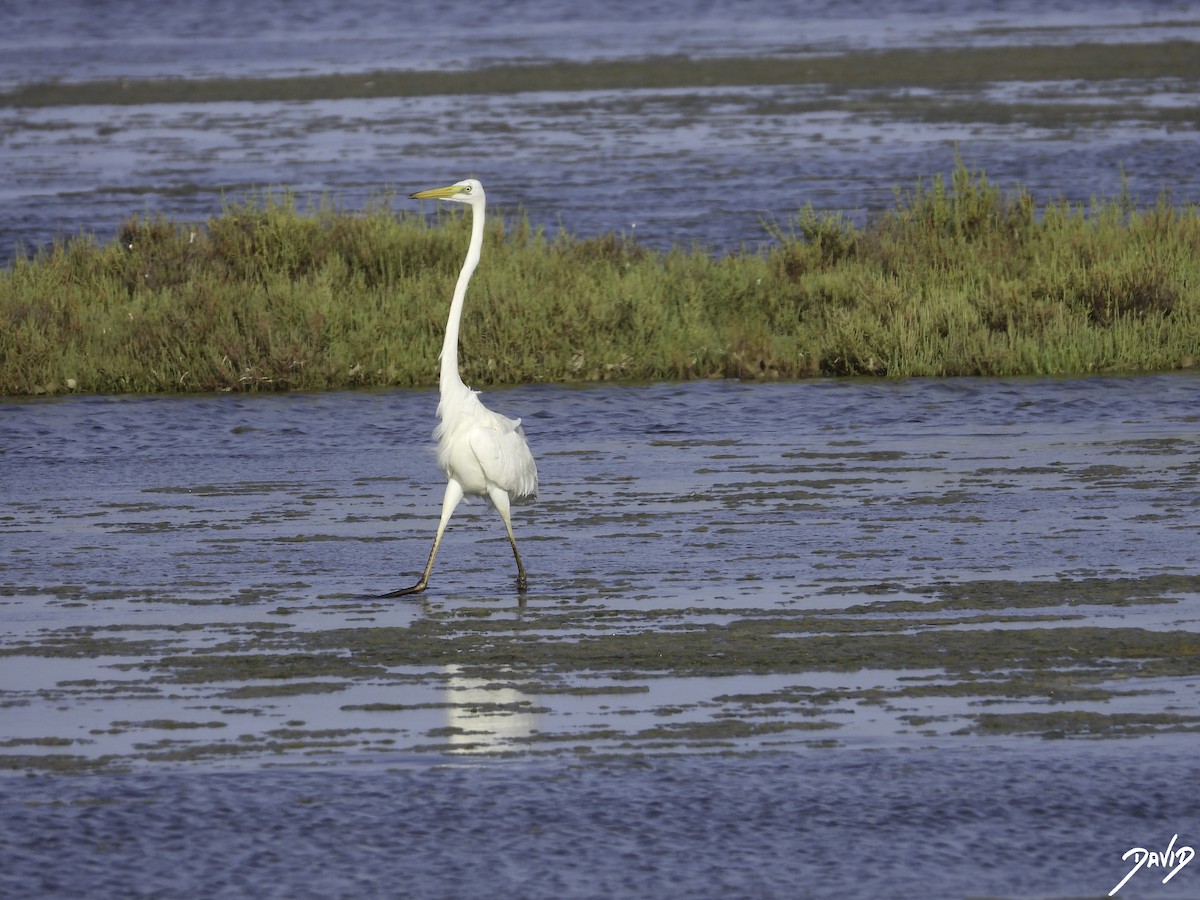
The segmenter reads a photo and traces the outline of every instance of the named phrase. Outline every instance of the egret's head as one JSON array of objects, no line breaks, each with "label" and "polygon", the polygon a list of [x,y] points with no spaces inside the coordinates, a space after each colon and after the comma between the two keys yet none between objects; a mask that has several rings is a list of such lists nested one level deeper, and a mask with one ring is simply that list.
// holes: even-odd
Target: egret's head
[{"label": "egret's head", "polygon": [[474,204],[484,201],[484,190],[482,185],[477,179],[467,179],[448,186],[420,191],[410,195],[411,199],[434,199],[447,200]]}]

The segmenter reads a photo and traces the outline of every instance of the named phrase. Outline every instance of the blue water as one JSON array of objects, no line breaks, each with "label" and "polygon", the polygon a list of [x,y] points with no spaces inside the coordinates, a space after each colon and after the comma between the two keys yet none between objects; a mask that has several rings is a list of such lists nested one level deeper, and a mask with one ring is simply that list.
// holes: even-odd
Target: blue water
[{"label": "blue water", "polygon": [[[212,652],[295,652],[289,634],[339,656],[347,629],[419,628],[424,615],[545,617],[548,630],[563,609],[595,611],[595,628],[658,628],[910,596],[956,582],[1144,577],[1196,572],[1200,382],[1193,374],[1140,378],[1042,379],[565,387],[537,386],[488,393],[493,407],[523,417],[542,472],[542,497],[513,516],[531,578],[525,610],[513,613],[511,559],[496,517],[477,504],[454,517],[427,597],[414,603],[345,602],[356,591],[396,587],[423,562],[441,490],[427,435],[437,397],[429,391],[150,398],[76,398],[0,404],[0,762],[12,768],[0,781],[0,895],[19,897],[880,897],[1092,897],[1105,895],[1127,872],[1126,850],[1200,841],[1194,733],[1099,739],[993,738],[959,730],[985,709],[1196,714],[1196,676],[1127,678],[1104,703],[964,696],[851,703],[832,729],[715,745],[638,737],[664,721],[781,720],[770,691],[809,684],[834,689],[932,677],[927,671],[835,671],[694,678],[615,672],[616,686],[646,682],[645,694],[527,695],[504,684],[555,674],[489,669],[486,677],[458,678],[452,666],[299,683],[293,693],[242,694],[264,681],[191,681],[182,660]],[[1046,626],[1198,631],[1195,594],[1105,606],[1074,605]],[[1195,896],[1200,870],[1190,865],[1164,886],[1161,871],[1139,871],[1122,895],[1170,900]],[[26,758],[67,754],[98,773],[61,775]],[[536,713],[479,715],[472,704],[524,702]],[[446,741],[448,725],[470,740],[461,751]],[[612,682],[601,671],[582,680],[590,688]],[[289,749],[281,735],[313,735]],[[765,704],[736,699],[765,691]]]},{"label": "blue water", "polygon": [[[500,763],[439,768],[399,766],[385,771],[297,772],[278,770],[252,775],[200,775],[182,772],[110,777],[8,780],[0,800],[0,895],[31,897],[370,898],[671,898],[790,900],[794,898],[1065,898],[1106,896],[1129,870],[1120,857],[1133,846],[1164,850],[1177,832],[1177,847],[1197,846],[1200,816],[1193,785],[1200,771],[1191,752],[1176,746],[1081,748],[1064,757],[1055,746],[1005,753],[863,753],[744,759],[685,759],[532,766]],[[1117,897],[1184,900],[1200,891],[1200,864],[1194,861],[1163,886],[1165,870],[1145,868],[1133,876]]]},{"label": "blue water", "polygon": [[418,4],[355,0],[334,4],[275,1],[250,4],[221,0],[199,3],[170,0],[150,5],[124,0],[102,3],[72,0],[51,4],[6,4],[6,28],[0,38],[0,89],[19,83],[149,77],[271,76],[399,69],[473,69],[500,61],[597,60],[680,54],[692,56],[775,55],[911,46],[974,46],[1029,41],[1038,30],[1054,30],[1036,38],[1040,42],[1159,40],[1166,36],[1196,37],[1198,6],[1185,0],[1146,0],[971,2],[967,0],[805,0],[798,2],[744,1],[734,7],[697,0],[614,0],[582,6],[543,0],[445,0]]},{"label": "blue water", "polygon": [[[1127,190],[1141,203],[1166,191],[1178,203],[1200,199],[1200,154],[1195,154],[1196,121],[1158,112],[1197,108],[1197,84],[1132,79],[1098,84],[1004,82],[948,92],[965,111],[942,122],[911,118],[888,104],[908,93],[907,86],[844,95],[823,87],[725,86],[683,90],[559,91],[550,83],[542,93],[279,103],[217,103],[0,109],[0,155],[7,173],[0,190],[0,261],[59,237],[91,233],[106,242],[132,213],[158,213],[196,222],[220,213],[224,199],[278,187],[327,198],[353,210],[386,193],[399,195],[471,175],[486,182],[494,207],[527,213],[535,224],[587,236],[615,230],[657,247],[698,244],[724,250],[765,243],[770,222],[785,222],[805,204],[862,217],[893,204],[894,192],[953,168],[956,152],[998,184],[1027,186],[1041,200],[1061,196],[1081,203]],[[1023,3],[881,2],[742,3],[728,9],[695,0],[592,4],[446,2],[410,5],[367,0],[339,4],[166,3],[9,4],[0,38],[0,89],[45,81],[276,76],[396,70],[477,69],[493,63],[640,58],[650,56],[791,56],[868,49],[1194,40],[1200,35],[1200,3]],[[976,118],[977,103],[1026,104],[1059,103],[1061,121],[1031,123],[1022,115]],[[1094,115],[1117,103],[1122,116]],[[867,112],[850,105],[867,98]]]},{"label": "blue water", "polygon": [[[531,583],[532,601],[572,592],[583,570],[619,570],[624,593],[680,603],[720,588],[735,607],[763,602],[744,582],[753,575],[798,603],[813,605],[812,591],[830,584],[873,584],[902,575],[924,582],[1001,577],[1052,577],[1071,572],[1133,577],[1197,566],[1194,533],[1200,377],[1192,373],[1138,378],[864,381],[745,384],[727,380],[645,386],[531,386],[485,393],[489,406],[522,419],[542,475],[539,501],[516,515],[539,539],[525,549],[527,564],[545,574]],[[334,593],[372,588],[346,578],[384,579],[423,560],[441,499],[441,477],[429,446],[437,395],[431,391],[167,397],[85,397],[0,404],[0,489],[6,517],[0,528],[8,552],[0,567],[0,585],[19,591],[67,588],[175,595],[212,580],[220,593]],[[504,541],[498,521],[477,504],[465,506],[447,536],[436,581],[459,600],[505,589],[508,546],[478,556],[467,551],[482,535]],[[668,589],[660,576],[675,569],[685,573]],[[380,546],[371,540],[384,534],[396,543]]]}]

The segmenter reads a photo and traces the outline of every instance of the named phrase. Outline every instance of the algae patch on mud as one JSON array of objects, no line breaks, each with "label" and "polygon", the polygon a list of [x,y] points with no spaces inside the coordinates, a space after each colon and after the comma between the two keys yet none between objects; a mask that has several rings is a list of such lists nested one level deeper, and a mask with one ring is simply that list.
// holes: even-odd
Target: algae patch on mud
[{"label": "algae patch on mud", "polygon": [[[0,702],[12,709],[62,710],[62,724],[0,744],[4,768],[85,771],[154,763],[223,763],[269,759],[307,765],[418,754],[507,756],[654,753],[758,753],[786,748],[976,740],[1122,738],[1200,731],[1200,635],[1194,629],[1200,578],[1176,574],[1128,578],[867,586],[863,601],[839,608],[678,608],[522,606],[515,609],[427,605],[404,626],[371,623],[390,608],[374,600],[343,603],[363,624],[322,628],[228,623],[169,632],[163,640],[125,640],[138,629],[74,627],[44,632],[0,648],[0,660],[97,665],[91,677],[49,678],[44,687],[0,689]],[[79,733],[72,714],[101,697],[123,710]],[[845,586],[831,585],[824,596],[840,600]],[[1096,609],[1113,617],[1097,625]]]},{"label": "algae patch on mud", "polygon": [[[27,108],[83,104],[199,103],[430,96],[472,94],[690,88],[718,85],[832,85],[843,90],[866,90],[895,85],[942,87],[1007,81],[1050,83],[1128,78],[1165,78],[1194,79],[1200,75],[1200,65],[1194,43],[1180,41],[1157,44],[1136,43],[1098,43],[1069,46],[1008,46],[935,49],[904,49],[779,57],[690,58],[682,55],[608,61],[498,64],[482,70],[454,71],[388,71],[275,78],[147,79],[83,82],[49,82],[28,84],[0,94],[0,105]],[[1057,116],[1071,95],[1065,93],[1060,104],[1041,100]],[[946,113],[931,102],[926,116],[946,118]],[[858,102],[870,109],[870,96]],[[905,97],[911,106],[921,98]],[[982,105],[981,118],[987,118],[986,105]]]}]

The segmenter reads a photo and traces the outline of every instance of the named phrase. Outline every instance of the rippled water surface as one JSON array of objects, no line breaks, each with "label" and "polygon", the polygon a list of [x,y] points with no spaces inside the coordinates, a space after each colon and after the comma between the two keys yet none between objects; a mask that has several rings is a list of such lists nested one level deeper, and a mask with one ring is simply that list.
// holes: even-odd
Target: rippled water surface
[{"label": "rippled water surface", "polygon": [[[131,214],[160,213],[195,223],[220,213],[224,201],[259,191],[286,189],[355,209],[382,195],[399,194],[470,175],[482,178],[497,209],[525,211],[536,225],[586,236],[619,231],[655,247],[702,245],[727,251],[768,241],[767,222],[786,221],[807,204],[860,218],[893,204],[895,192],[954,168],[956,154],[1003,186],[1025,185],[1042,202],[1061,197],[1081,203],[1122,193],[1149,204],[1163,191],[1180,204],[1200,199],[1200,154],[1195,154],[1198,85],[1193,77],[1146,77],[1135,69],[1104,80],[1013,78],[1008,63],[996,64],[996,77],[914,86],[897,70],[873,85],[749,83],[725,78],[688,88],[566,89],[549,74],[541,90],[507,91],[483,75],[474,89],[432,96],[129,104],[120,79],[231,79],[231,98],[240,79],[399,71],[484,72],[489,65],[655,59],[668,71],[679,59],[792,59],[883,50],[1145,44],[1198,40],[1200,9],[1195,3],[893,3],[749,3],[727,11],[686,0],[598,5],[438,3],[418,6],[359,0],[332,8],[278,4],[186,4],[170,0],[149,8],[127,4],[27,4],[8,11],[0,46],[0,89],[55,82],[110,84],[109,102],[29,108],[0,103],[0,150],[8,175],[0,190],[0,259],[82,231],[109,241]],[[885,65],[869,55],[862,68]]]},{"label": "rippled water surface", "polygon": [[[1200,546],[1200,379],[1182,375],[1138,378],[532,387],[488,393],[492,406],[522,416],[540,464],[542,496],[514,516],[531,583],[520,597],[500,521],[479,503],[452,521],[428,594],[416,601],[376,601],[362,594],[405,584],[424,561],[442,490],[427,437],[437,397],[428,391],[163,398],[77,398],[0,404],[0,710],[0,759],[7,768],[0,839],[10,854],[0,881],[16,895],[147,895],[202,891],[207,896],[394,896],[399,881],[421,895],[626,896],[1099,896],[1126,873],[1120,856],[1131,847],[1197,841],[1194,737],[1200,726]],[[1187,867],[1167,885],[1147,870],[1130,896],[1193,897],[1199,875]]]}]

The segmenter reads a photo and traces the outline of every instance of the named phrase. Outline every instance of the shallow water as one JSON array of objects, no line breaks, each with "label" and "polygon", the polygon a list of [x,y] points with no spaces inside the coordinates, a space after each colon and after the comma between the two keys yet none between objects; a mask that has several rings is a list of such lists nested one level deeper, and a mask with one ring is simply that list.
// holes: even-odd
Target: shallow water
[{"label": "shallow water", "polygon": [[814,0],[785,4],[760,0],[745,0],[734,10],[688,0],[610,0],[602,7],[572,7],[554,2],[486,0],[469,5],[453,0],[409,8],[377,0],[348,0],[335,6],[267,1],[248,8],[231,0],[212,0],[202,6],[169,0],[148,7],[130,2],[108,2],[100,15],[87,0],[67,0],[51,5],[25,5],[8,10],[7,28],[0,38],[0,87],[45,80],[79,81],[143,77],[285,76],[342,71],[370,72],[385,69],[467,69],[513,61],[625,59],[676,53],[696,57],[720,57],[734,50],[748,54],[769,55],[890,48],[900,46],[985,46],[1033,39],[1058,44],[1094,41],[1159,40],[1195,36],[1197,8],[1193,3],[1113,0],[1084,4],[1062,0],[1051,5],[1028,0],[981,3],[964,0],[851,0]]},{"label": "shallow water", "polygon": [[[1189,530],[1194,515],[1200,380],[1185,375],[1067,380],[838,381],[778,384],[719,382],[579,388],[536,386],[487,393],[492,406],[521,415],[538,455],[543,490],[537,504],[521,513],[531,566],[544,573],[528,599],[553,599],[594,576],[590,589],[673,601],[697,596],[737,606],[740,593],[778,590],[800,604],[831,585],[871,584],[901,575],[920,584],[988,577],[1116,576],[1191,570],[1198,555]],[[378,583],[422,559],[441,493],[428,435],[437,397],[426,390],[377,392],[196,397],[83,397],[0,405],[8,584],[90,598],[105,590],[206,600],[211,590],[279,597],[345,595],[376,585],[346,583],[346,571]],[[503,532],[484,513],[478,535],[469,513],[448,538],[441,592],[508,591]]]},{"label": "shallow water", "polygon": [[[1200,546],[1200,377],[1124,378],[531,387],[487,393],[491,406],[523,417],[543,477],[541,498],[514,513],[531,587],[521,599],[500,522],[478,502],[455,515],[424,599],[377,602],[361,594],[404,584],[424,561],[442,490],[427,437],[437,397],[428,391],[190,397],[91,397],[0,403],[0,765],[13,773],[0,784],[0,889],[18,896],[395,896],[398,884],[419,896],[1099,896],[1121,880],[1126,849],[1197,843],[1195,733],[1200,727]],[[1194,897],[1198,874],[1189,866],[1165,886],[1150,869],[1133,876],[1128,896]]]},{"label": "shallow water", "polygon": [[[1106,895],[1128,871],[1121,854],[1135,845],[1163,850],[1178,830],[1177,846],[1196,845],[1195,793],[1178,787],[1196,778],[1195,755],[1179,745],[1122,746],[1030,749],[993,756],[972,750],[744,759],[654,759],[589,766],[511,763],[330,773],[281,771],[249,775],[173,772],[111,778],[10,780],[5,786],[0,832],[6,855],[0,885],[14,896],[396,897],[533,898],[690,897],[785,898],[906,897],[1097,897]],[[1142,869],[1117,896],[1170,899],[1195,897],[1198,876],[1193,862],[1163,886],[1164,869]]]},{"label": "shallow water", "polygon": [[[1194,153],[1198,86],[1191,78],[1147,78],[1133,73],[1101,82],[996,80],[930,88],[909,85],[902,76],[867,90],[839,85],[713,84],[687,89],[565,90],[550,82],[540,91],[365,99],[123,104],[118,86],[110,103],[28,109],[0,106],[0,148],[9,177],[0,188],[0,259],[82,231],[109,241],[132,214],[161,214],[196,223],[220,213],[226,200],[259,190],[288,189],[357,210],[372,200],[472,175],[485,180],[495,209],[526,212],[536,226],[588,236],[618,231],[654,247],[699,244],[723,251],[769,242],[768,224],[786,221],[807,204],[859,218],[894,204],[895,194],[954,167],[956,154],[1006,188],[1022,183],[1040,200],[1129,196],[1149,204],[1163,191],[1177,204],[1200,199],[1200,155]],[[0,88],[43,82],[117,81],[124,78],[253,78],[390,70],[482,71],[489,64],[660,58],[667,69],[675,59],[790,57],[875,50],[1195,41],[1200,34],[1200,6],[1194,3],[871,3],[739,4],[736,15],[686,0],[607,4],[599,17],[562,4],[501,4],[494,10],[453,1],[422,7],[360,0],[298,16],[293,5],[267,4],[222,15],[210,4],[159,3],[152,10],[108,4],[99,16],[86,4],[28,5],[9,11],[0,45]],[[462,21],[471,21],[471,41],[461,41]]]}]

